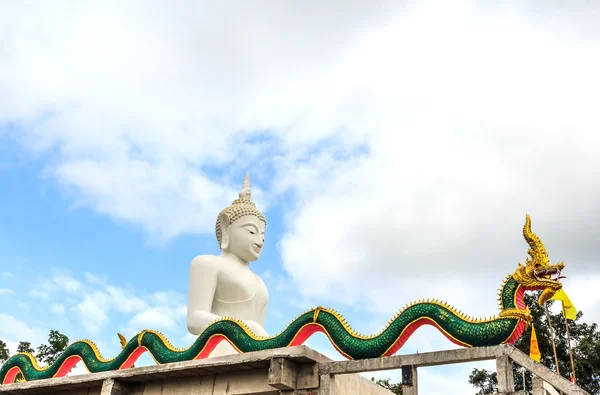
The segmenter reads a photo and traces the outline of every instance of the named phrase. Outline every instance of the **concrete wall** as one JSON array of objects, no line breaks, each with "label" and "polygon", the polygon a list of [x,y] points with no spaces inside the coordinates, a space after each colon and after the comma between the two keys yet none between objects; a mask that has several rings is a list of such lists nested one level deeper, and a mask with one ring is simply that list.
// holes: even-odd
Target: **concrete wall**
[{"label": "concrete wall", "polygon": [[387,395],[392,394],[392,392],[380,386],[368,379],[358,374],[345,374],[343,375],[337,375],[332,377],[331,385],[335,394],[339,395],[352,394]]},{"label": "concrete wall", "polygon": [[272,395],[279,395],[279,390],[273,387],[268,384],[268,371],[243,372],[176,379],[168,379],[137,384],[131,387],[130,395],[204,395],[221,394],[234,395],[249,394]]},{"label": "concrete wall", "polygon": [[[316,395],[322,393],[319,372],[319,364],[330,362],[328,358],[305,346],[298,346],[236,355],[135,368],[123,370],[65,377],[4,385],[0,385],[0,395],[9,394],[22,395],[31,394],[76,395],[239,395]],[[368,379],[357,374],[346,374],[331,378],[329,388],[337,395],[347,394],[366,395],[390,395],[390,391],[384,389]]]},{"label": "concrete wall", "polygon": [[514,361],[536,376],[536,390],[546,392],[539,384],[547,383],[566,395],[591,395],[576,385],[532,359],[510,344],[491,347],[468,348],[359,360],[332,361],[321,354],[305,346],[269,350],[194,361],[189,361],[107,372],[4,385],[0,385],[0,394],[109,395],[212,395],[217,394],[232,395],[236,394],[289,395],[383,395],[392,393],[356,373],[398,369],[403,369],[403,394],[408,395],[418,395],[417,368],[465,362],[495,359],[500,393],[507,395],[515,393],[511,365]]}]

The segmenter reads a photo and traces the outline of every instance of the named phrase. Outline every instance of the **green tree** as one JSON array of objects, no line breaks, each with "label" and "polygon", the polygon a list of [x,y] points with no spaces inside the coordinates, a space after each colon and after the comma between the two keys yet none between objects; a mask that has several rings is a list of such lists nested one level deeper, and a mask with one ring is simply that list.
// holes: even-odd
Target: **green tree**
[{"label": "green tree", "polygon": [[6,361],[9,357],[9,351],[7,345],[4,341],[0,340],[0,365]]},{"label": "green tree", "polygon": [[[48,344],[43,344],[39,346],[36,357],[38,361],[43,362],[49,365],[53,363],[67,347],[69,342],[68,337],[55,330],[51,330],[48,337]],[[29,353],[33,355],[35,351],[30,342],[24,341],[20,341],[17,347],[17,353]],[[9,357],[9,352],[6,346],[6,343],[0,340],[0,364],[5,362]],[[24,381],[24,378],[20,372],[16,375],[16,381]]]},{"label": "green tree", "polygon": [[401,383],[391,383],[389,378],[387,379],[382,379],[375,381],[375,380],[374,376],[370,379],[375,382],[379,385],[395,394],[400,395],[402,394],[402,387]]},{"label": "green tree", "polygon": [[[578,312],[576,320],[568,322],[575,367],[576,383],[582,388],[594,395],[600,395],[600,335],[597,324],[589,324],[579,322],[584,313]],[[537,304],[538,292],[525,295],[525,304],[530,307],[541,356],[541,363],[556,372],[556,366],[552,344],[552,339],[544,307]],[[571,371],[570,358],[568,348],[568,341],[564,319],[561,313],[554,314],[550,312],[552,326],[561,375],[568,379]],[[490,372],[484,369],[474,369],[469,377],[469,383],[478,389],[477,395],[497,393],[497,377],[495,372]],[[523,352],[529,355],[531,332],[530,326],[514,345]],[[522,374],[513,363],[513,369],[515,380],[515,390],[523,390],[523,381]],[[525,374],[525,390],[531,391],[531,374]],[[549,307],[555,301],[549,301]]]},{"label": "green tree", "polygon": [[469,377],[469,382],[475,387],[479,389],[476,395],[491,394],[497,393],[497,386],[498,388],[497,379],[497,372],[490,372],[485,369],[479,369],[475,368],[471,373]]},{"label": "green tree", "polygon": [[17,347],[17,353],[27,353],[34,354],[35,351],[31,345],[31,343],[30,342],[20,341]]},{"label": "green tree", "polygon": [[38,351],[37,356],[38,361],[43,362],[49,365],[53,363],[61,354],[65,350],[69,343],[69,338],[65,335],[55,330],[51,330],[48,339],[48,344],[43,344],[38,347]]}]

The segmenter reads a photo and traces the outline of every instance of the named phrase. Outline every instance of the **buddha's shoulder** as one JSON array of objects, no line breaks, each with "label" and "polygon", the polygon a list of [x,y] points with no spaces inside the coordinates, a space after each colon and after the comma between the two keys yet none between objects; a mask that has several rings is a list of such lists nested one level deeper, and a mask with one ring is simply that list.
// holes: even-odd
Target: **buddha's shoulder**
[{"label": "buddha's shoulder", "polygon": [[200,267],[204,267],[217,268],[221,266],[219,265],[223,259],[222,257],[213,255],[199,255],[194,258],[191,263],[192,266]]}]

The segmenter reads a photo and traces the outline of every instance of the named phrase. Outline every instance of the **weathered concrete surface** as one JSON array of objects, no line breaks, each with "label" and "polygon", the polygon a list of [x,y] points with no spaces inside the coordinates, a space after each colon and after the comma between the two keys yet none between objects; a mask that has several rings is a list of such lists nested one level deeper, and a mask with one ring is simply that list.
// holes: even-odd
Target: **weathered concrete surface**
[{"label": "weathered concrete surface", "polygon": [[546,395],[546,391],[544,387],[544,381],[539,377],[534,375],[532,378],[532,395]]},{"label": "weathered concrete surface", "polygon": [[206,359],[108,372],[4,385],[0,385],[0,394],[105,395],[157,395],[161,394],[184,395],[244,394],[269,395],[314,395],[371,394],[380,395],[392,393],[367,379],[354,373],[404,368],[406,379],[403,388],[405,395],[418,395],[417,367],[491,359],[496,359],[499,387],[499,392],[506,395],[513,394],[512,360],[566,395],[591,395],[566,379],[533,360],[513,346],[506,345],[495,347],[471,348],[353,361],[333,361],[321,354],[305,346],[278,349]]},{"label": "weathered concrete surface", "polygon": [[319,366],[320,374],[339,374],[356,373],[396,369],[407,366],[423,367],[465,362],[469,362],[494,359],[499,356],[503,355],[511,346],[502,345],[504,346],[470,348],[466,348],[416,354],[402,355],[361,360],[338,361],[322,364]]},{"label": "weathered concrete surface", "polygon": [[403,395],[418,395],[418,375],[417,366],[406,366],[402,368],[402,391]]},{"label": "weathered concrete surface", "polygon": [[361,376],[356,374],[351,374],[349,375],[343,375],[333,376],[331,382],[331,390],[330,395],[346,395],[350,394],[381,395],[390,395],[392,392]]},{"label": "weathered concrete surface", "polygon": [[498,393],[510,393],[514,392],[514,379],[512,367],[512,362],[508,356],[503,355],[496,358],[496,368],[498,384]]},{"label": "weathered concrete surface", "polygon": [[568,380],[549,369],[545,366],[533,360],[527,355],[516,348],[512,346],[506,350],[506,355],[510,357],[515,362],[543,380],[548,383],[556,389],[563,392],[563,394],[576,395],[590,395],[590,394]]},{"label": "weathered concrete surface", "polygon": [[268,372],[265,370],[259,370],[255,370],[208,376],[203,376],[184,378],[160,380],[137,384],[128,395],[201,395],[224,394],[239,395],[244,394],[279,395],[279,390],[267,384]]},{"label": "weathered concrete surface", "polygon": [[[110,395],[157,395],[161,394],[180,395],[246,394],[275,395],[282,393],[307,394],[318,393],[320,385],[318,363],[332,361],[323,355],[305,346],[277,349],[198,360],[135,368],[124,370],[90,374],[4,385],[0,385],[0,394]],[[331,380],[331,389],[340,395],[348,393],[347,389],[351,388],[353,394],[391,394],[386,390],[360,375],[349,375]]]}]

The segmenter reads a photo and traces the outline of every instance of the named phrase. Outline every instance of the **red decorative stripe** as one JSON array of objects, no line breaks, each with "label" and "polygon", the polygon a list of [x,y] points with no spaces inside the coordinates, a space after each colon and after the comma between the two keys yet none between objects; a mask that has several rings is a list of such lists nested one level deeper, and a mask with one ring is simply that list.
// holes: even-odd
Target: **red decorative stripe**
[{"label": "red decorative stripe", "polygon": [[321,325],[314,323],[304,325],[289,345],[289,347],[297,346],[302,344],[315,333],[319,332],[323,333],[327,335],[326,331],[324,329]]},{"label": "red decorative stripe", "polygon": [[469,344],[461,342],[448,334],[438,325],[435,321],[428,317],[423,317],[414,321],[407,326],[400,337],[397,340],[383,356],[390,356],[396,353],[406,342],[415,331],[420,327],[424,325],[431,325],[437,329],[447,338],[453,343],[465,347],[471,347]]},{"label": "red decorative stripe", "polygon": [[120,367],[119,370],[131,368],[135,363],[139,357],[147,351],[148,350],[144,347],[137,347],[134,351],[126,360]]},{"label": "red decorative stripe", "polygon": [[15,366],[8,371],[4,378],[3,385],[6,384],[14,383],[17,375],[20,371],[19,367]]},{"label": "red decorative stripe", "polygon": [[229,342],[229,344],[237,350],[237,347],[234,345],[223,335],[218,334],[211,337],[201,352],[195,359],[203,359],[209,357],[210,354],[216,347],[221,341],[225,341]]},{"label": "red decorative stripe", "polygon": [[317,323],[311,323],[302,327],[290,344],[287,346],[296,346],[302,344],[315,333],[320,332],[325,334],[328,338],[335,349],[342,355],[350,360],[354,359],[352,357],[344,352],[334,343],[329,335],[323,326]]},{"label": "red decorative stripe", "polygon": [[526,308],[524,300],[524,296],[525,288],[521,286],[518,286],[515,296],[515,303],[517,308],[521,310],[525,310]]},{"label": "red decorative stripe", "polygon": [[65,360],[62,364],[57,372],[53,377],[62,377],[66,376],[75,365],[82,360],[80,356],[74,355],[75,356],[70,356],[67,358]]},{"label": "red decorative stripe", "polygon": [[520,320],[519,321],[513,332],[509,338],[503,343],[507,344],[511,344],[517,341],[523,333],[524,332],[526,327],[526,323]]}]

